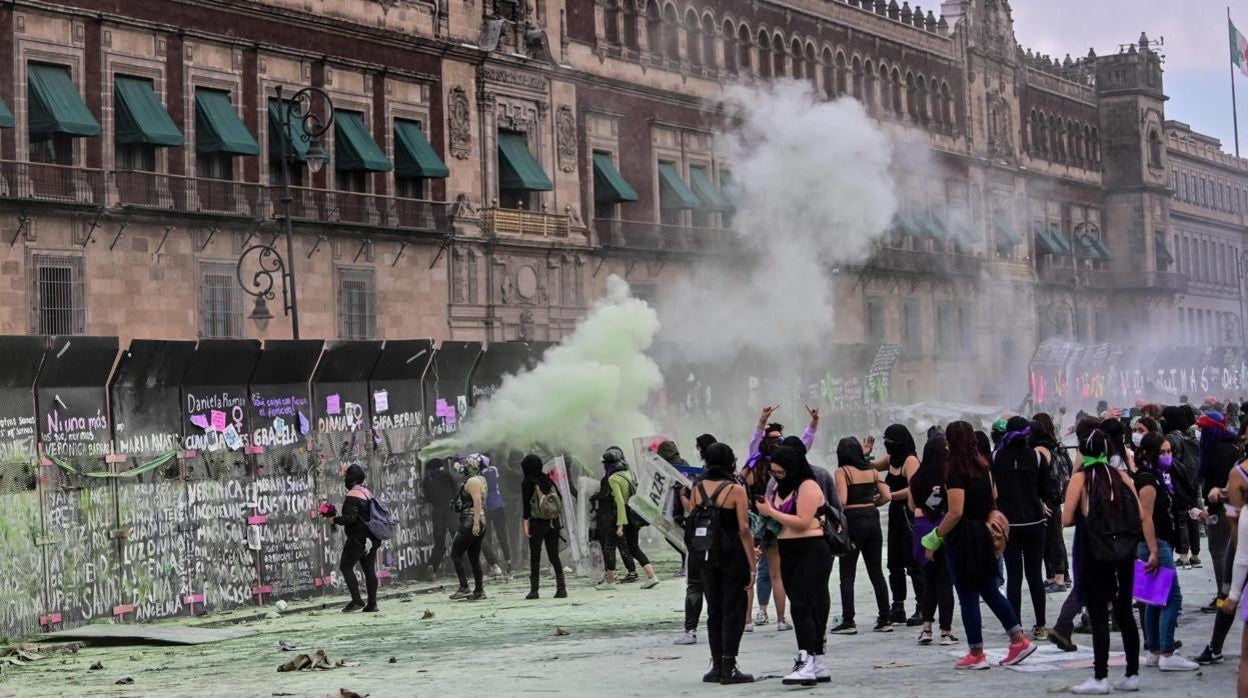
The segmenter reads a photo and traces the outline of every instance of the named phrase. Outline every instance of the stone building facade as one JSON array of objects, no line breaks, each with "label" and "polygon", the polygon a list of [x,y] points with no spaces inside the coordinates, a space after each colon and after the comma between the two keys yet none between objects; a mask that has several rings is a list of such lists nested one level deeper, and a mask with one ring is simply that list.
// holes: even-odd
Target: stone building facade
[{"label": "stone building facade", "polygon": [[[1172,218],[1168,159],[1198,157],[1165,120],[1161,61],[1145,36],[1116,54],[1058,61],[1018,47],[1008,0],[946,0],[938,10],[888,0],[699,1],[641,0],[326,0],[170,3],[159,0],[15,0],[0,11],[0,229],[5,232],[0,333],[91,334],[162,338],[290,336],[280,315],[263,330],[248,319],[253,304],[234,279],[240,253],[259,242],[285,250],[281,222],[284,95],[312,85],[329,96],[337,118],[318,142],[330,158],[323,170],[292,162],[290,206],[302,336],[328,338],[557,339],[568,331],[614,273],[626,278],[642,297],[657,299],[699,259],[732,255],[731,163],[721,161],[713,140],[724,119],[718,102],[725,85],[788,78],[808,80],[821,98],[856,98],[879,123],[907,131],[931,152],[935,175],[896,178],[902,207],[895,226],[866,266],[837,276],[845,342],[897,342],[905,347],[893,377],[899,401],[946,392],[988,400],[1017,395],[1019,384],[967,387],[967,375],[1010,376],[1044,335],[1064,332],[1095,342],[1124,331],[1132,310],[1173,306],[1189,282],[1172,265],[1178,230]],[[310,145],[294,128],[285,148],[303,154]]]}]

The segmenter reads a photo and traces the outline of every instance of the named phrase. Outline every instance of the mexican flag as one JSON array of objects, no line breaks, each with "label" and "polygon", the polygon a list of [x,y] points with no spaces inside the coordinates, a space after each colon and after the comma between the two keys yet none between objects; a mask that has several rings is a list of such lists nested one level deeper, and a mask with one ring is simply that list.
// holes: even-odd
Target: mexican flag
[{"label": "mexican flag", "polygon": [[1230,55],[1232,63],[1236,66],[1248,77],[1248,38],[1238,31],[1234,24],[1228,19]]}]

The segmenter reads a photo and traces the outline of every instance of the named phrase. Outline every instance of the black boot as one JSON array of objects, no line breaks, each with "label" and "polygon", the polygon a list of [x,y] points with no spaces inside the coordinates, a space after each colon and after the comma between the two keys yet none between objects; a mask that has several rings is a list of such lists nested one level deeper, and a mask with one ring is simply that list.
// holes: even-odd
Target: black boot
[{"label": "black boot", "polygon": [[560,599],[565,598],[568,596],[566,588],[560,584],[557,588],[554,598]]},{"label": "black boot", "polygon": [[721,679],[723,664],[723,658],[716,656],[712,656],[712,664],[711,668],[703,677],[703,682],[708,683],[719,683]]},{"label": "black boot", "polygon": [[530,583],[531,589],[529,593],[525,598],[529,600],[539,599],[539,577],[535,574],[530,577]]},{"label": "black boot", "polygon": [[752,675],[741,673],[737,665],[735,657],[723,657],[720,675],[720,685],[728,685],[754,682],[754,678]]}]

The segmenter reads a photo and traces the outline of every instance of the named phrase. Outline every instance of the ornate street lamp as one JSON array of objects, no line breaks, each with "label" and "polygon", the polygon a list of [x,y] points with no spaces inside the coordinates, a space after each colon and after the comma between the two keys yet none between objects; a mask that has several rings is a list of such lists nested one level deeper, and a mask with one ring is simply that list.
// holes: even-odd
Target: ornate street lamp
[{"label": "ornate street lamp", "polygon": [[[281,132],[280,142],[283,219],[286,242],[285,259],[273,246],[260,244],[247,248],[240,257],[236,273],[243,290],[255,298],[255,305],[248,318],[254,320],[262,332],[274,316],[267,306],[267,300],[274,300],[275,274],[280,279],[283,302],[283,312],[291,317],[293,339],[299,339],[299,330],[291,216],[290,211],[293,198],[290,189],[290,160],[296,156],[290,149],[295,136],[307,144],[306,152],[302,159],[312,174],[318,172],[330,160],[319,139],[333,123],[333,104],[327,93],[317,87],[306,87],[294,93],[289,100],[282,100],[283,88],[279,85],[275,89],[278,102]],[[245,261],[254,253],[257,269],[247,282],[244,270]],[[324,105],[325,115],[318,114],[312,100],[318,96]],[[292,127],[297,122],[301,127],[296,135]]]}]

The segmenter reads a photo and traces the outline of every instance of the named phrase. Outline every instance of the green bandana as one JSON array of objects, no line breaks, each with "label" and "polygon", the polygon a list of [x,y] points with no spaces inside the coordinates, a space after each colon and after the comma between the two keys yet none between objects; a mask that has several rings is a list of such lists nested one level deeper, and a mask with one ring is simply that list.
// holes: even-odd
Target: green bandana
[{"label": "green bandana", "polygon": [[1096,465],[1108,465],[1108,458],[1106,455],[1090,456],[1082,455],[1082,466],[1085,470]]}]

